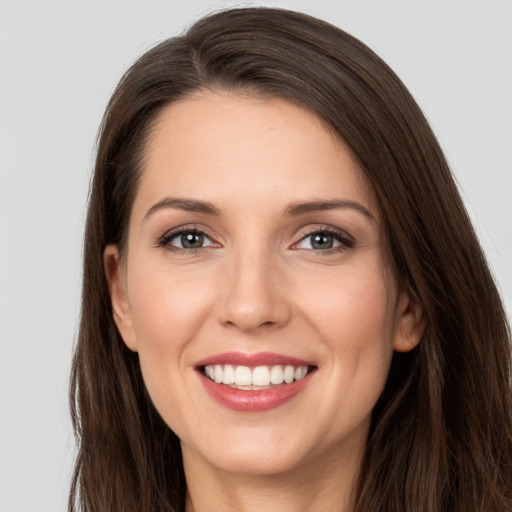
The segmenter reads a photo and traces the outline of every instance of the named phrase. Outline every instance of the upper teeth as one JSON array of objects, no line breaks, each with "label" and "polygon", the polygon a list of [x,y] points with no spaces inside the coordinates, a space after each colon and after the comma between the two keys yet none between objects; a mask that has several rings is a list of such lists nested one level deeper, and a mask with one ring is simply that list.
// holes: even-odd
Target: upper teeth
[{"label": "upper teeth", "polygon": [[308,366],[301,366],[295,367],[290,365],[260,366],[252,368],[245,366],[221,365],[206,365],[204,371],[206,376],[217,383],[221,383],[234,386],[269,386],[272,384],[292,383],[294,380],[298,381],[307,375],[308,371]]}]

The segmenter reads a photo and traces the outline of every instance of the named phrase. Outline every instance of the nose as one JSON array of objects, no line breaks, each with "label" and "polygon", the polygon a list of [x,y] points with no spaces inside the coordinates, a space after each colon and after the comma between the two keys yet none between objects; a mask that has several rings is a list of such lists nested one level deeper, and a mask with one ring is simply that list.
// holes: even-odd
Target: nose
[{"label": "nose", "polygon": [[284,274],[275,260],[265,251],[256,252],[244,251],[243,253],[233,257],[229,263],[225,277],[221,286],[222,290],[217,304],[219,321],[225,326],[236,328],[246,333],[264,330],[269,330],[284,326],[290,319],[291,310],[290,305],[286,297],[286,286]]}]

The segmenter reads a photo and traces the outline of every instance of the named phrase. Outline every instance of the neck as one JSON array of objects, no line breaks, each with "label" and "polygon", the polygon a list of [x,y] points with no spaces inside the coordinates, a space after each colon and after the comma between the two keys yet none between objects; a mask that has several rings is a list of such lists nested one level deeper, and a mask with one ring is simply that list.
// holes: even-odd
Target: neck
[{"label": "neck", "polygon": [[198,457],[195,453],[184,448],[184,465],[187,482],[186,512],[208,512],[212,510],[221,510],[225,512],[323,512],[327,511],[346,512],[353,512],[352,493],[362,459],[362,452],[348,455],[341,460],[338,455],[331,460],[312,460],[298,468],[280,474],[262,475],[231,473],[215,467]]}]

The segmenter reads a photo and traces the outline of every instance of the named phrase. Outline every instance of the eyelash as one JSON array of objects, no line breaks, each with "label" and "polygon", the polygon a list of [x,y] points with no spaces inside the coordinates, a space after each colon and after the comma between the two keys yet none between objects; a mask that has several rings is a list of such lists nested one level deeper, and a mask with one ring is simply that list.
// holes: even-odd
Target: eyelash
[{"label": "eyelash", "polygon": [[[170,251],[193,253],[214,246],[218,247],[219,245],[212,241],[210,237],[203,231],[197,228],[191,227],[182,227],[167,233],[162,236],[158,241],[158,246],[162,247]],[[189,234],[202,236],[206,239],[212,242],[211,245],[195,248],[190,248],[176,247],[169,242],[185,234]]]},{"label": "eyelash", "polygon": [[[202,230],[192,227],[182,227],[167,233],[158,240],[158,246],[171,251],[181,252],[185,252],[190,254],[213,247],[221,247],[215,242]],[[305,249],[321,253],[341,252],[354,247],[355,243],[352,237],[345,232],[331,226],[324,226],[302,234],[298,242],[293,244],[292,249],[305,240],[316,235],[328,235],[333,237],[341,245],[325,249]],[[177,247],[171,244],[171,241],[185,234],[199,235],[210,241],[210,245],[194,248]]]},{"label": "eyelash", "polygon": [[306,249],[312,251],[324,253],[341,252],[354,247],[355,243],[354,239],[350,235],[343,231],[332,226],[322,226],[322,227],[314,229],[303,234],[298,242],[297,242],[291,247],[294,247],[308,238],[318,235],[328,235],[333,237],[335,241],[340,242],[339,246],[326,249]]}]

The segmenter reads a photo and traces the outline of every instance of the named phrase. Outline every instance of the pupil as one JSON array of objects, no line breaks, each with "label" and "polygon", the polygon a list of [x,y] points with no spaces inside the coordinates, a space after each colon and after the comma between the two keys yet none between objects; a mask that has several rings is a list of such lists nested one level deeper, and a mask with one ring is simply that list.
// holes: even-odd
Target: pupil
[{"label": "pupil", "polygon": [[315,249],[327,249],[332,248],[333,244],[333,239],[331,235],[319,234],[313,235],[312,246]]},{"label": "pupil", "polygon": [[184,248],[197,248],[202,247],[204,239],[203,235],[198,233],[189,233],[181,235],[181,243]]}]

